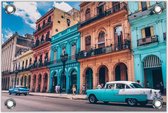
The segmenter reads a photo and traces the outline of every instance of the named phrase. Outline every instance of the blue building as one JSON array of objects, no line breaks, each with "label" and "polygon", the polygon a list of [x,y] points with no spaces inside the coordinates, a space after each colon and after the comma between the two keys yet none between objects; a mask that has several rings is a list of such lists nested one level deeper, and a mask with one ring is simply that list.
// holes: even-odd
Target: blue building
[{"label": "blue building", "polygon": [[[51,55],[50,53],[51,63],[49,67],[50,69],[50,92],[53,92],[55,88],[56,85],[60,85],[63,92],[68,93],[72,93],[72,86],[75,85],[77,90],[77,93],[79,93],[80,87],[80,65],[78,61],[77,63],[76,56],[76,52],[77,54],[80,50],[80,34],[78,31],[78,24],[68,28],[65,30],[57,34],[52,37],[51,46]],[[64,66],[62,61],[64,59],[68,60],[65,63],[65,67],[62,66]],[[67,55],[69,56],[64,57],[61,55]],[[65,68],[65,72],[64,70]]]},{"label": "blue building", "polygon": [[[156,88],[156,89],[163,85],[165,89],[166,87],[166,24],[166,2],[162,2],[150,1],[145,2],[133,1],[135,2],[132,1],[128,2],[129,10],[129,20],[131,28],[132,41],[132,45],[134,58],[134,70],[135,80],[140,80],[141,84],[146,87]],[[160,13],[156,13],[157,10]]]}]

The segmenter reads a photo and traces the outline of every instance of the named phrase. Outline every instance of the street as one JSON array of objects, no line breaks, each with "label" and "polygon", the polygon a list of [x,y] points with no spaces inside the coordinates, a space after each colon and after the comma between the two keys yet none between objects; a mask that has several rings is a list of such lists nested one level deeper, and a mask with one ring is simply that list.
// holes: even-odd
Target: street
[{"label": "street", "polygon": [[[113,103],[105,104],[100,102],[97,104],[91,104],[86,100],[74,100],[68,99],[56,98],[37,96],[30,96],[32,95],[24,96],[25,95],[18,96],[12,95],[8,95],[8,93],[2,93],[2,98],[1,96],[2,102],[2,112],[6,112],[13,111],[13,112],[20,111],[26,111],[24,112],[31,111],[38,111],[40,112],[45,111],[43,112],[50,111],[166,111],[166,105],[164,105],[162,109],[155,109],[150,105],[148,105],[144,107],[139,106],[133,107],[131,107],[126,104]],[[9,99],[10,97],[16,101],[16,107],[10,110],[4,105],[5,100]]]}]

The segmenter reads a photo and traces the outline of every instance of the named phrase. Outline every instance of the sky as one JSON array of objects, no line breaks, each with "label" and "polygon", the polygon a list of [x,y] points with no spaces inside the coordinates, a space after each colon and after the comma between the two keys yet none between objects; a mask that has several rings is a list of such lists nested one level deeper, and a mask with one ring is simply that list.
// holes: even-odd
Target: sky
[{"label": "sky", "polygon": [[[43,2],[2,2],[2,43],[4,43],[13,33],[18,32],[18,34],[24,36],[26,33],[33,34],[33,33],[35,30],[35,23],[37,19],[38,19],[48,11],[52,8],[55,7],[67,12],[73,8],[75,8],[79,10],[80,8],[79,6],[80,2],[52,2],[47,1]],[[16,8],[16,10],[14,14],[7,14],[5,11],[5,6],[8,4],[13,4]]]}]

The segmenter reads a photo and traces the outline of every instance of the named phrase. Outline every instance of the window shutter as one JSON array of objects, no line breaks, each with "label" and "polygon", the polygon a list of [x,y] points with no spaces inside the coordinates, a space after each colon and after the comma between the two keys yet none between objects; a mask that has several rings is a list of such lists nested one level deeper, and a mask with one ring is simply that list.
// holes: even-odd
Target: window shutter
[{"label": "window shutter", "polygon": [[142,38],[146,38],[145,33],[145,29],[143,29],[141,30]]},{"label": "window shutter", "polygon": [[138,7],[140,12],[142,9],[142,7],[141,2],[138,2]]},{"label": "window shutter", "polygon": [[151,36],[154,36],[154,29],[152,25],[150,28]]}]

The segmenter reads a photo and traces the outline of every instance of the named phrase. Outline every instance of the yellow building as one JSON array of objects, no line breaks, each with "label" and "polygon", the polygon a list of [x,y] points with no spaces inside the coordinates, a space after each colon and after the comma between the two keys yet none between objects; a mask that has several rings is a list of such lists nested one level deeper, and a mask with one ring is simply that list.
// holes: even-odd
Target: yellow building
[{"label": "yellow building", "polygon": [[[31,77],[31,72],[29,71],[31,67],[31,66],[33,63],[33,51],[28,49],[20,49],[16,55],[15,59],[14,57],[13,66],[14,70],[17,70],[17,74],[12,78],[12,81],[15,81],[15,77],[17,78],[16,81],[16,85],[19,85],[24,86],[30,88],[31,86],[30,87]],[[12,86],[14,86],[14,82],[12,82]]]}]

